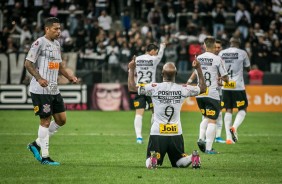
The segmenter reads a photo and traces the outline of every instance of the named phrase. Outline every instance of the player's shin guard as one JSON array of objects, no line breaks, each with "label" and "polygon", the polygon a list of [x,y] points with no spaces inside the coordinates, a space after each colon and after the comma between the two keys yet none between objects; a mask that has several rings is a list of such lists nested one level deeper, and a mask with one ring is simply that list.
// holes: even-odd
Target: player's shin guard
[{"label": "player's shin guard", "polygon": [[232,125],[232,113],[228,112],[226,112],[225,115],[224,120],[226,132],[226,140],[230,140],[232,139],[230,131],[230,129]]},{"label": "player's shin guard", "polygon": [[48,157],[49,155],[49,141],[48,128],[44,127],[40,125],[39,128],[38,132],[38,136],[40,143],[42,157]]},{"label": "player's shin guard", "polygon": [[237,132],[238,127],[242,124],[242,123],[246,115],[246,111],[244,110],[239,110],[236,116],[233,126]]},{"label": "player's shin guard", "polygon": [[210,150],[209,151],[212,149],[212,145],[215,137],[216,129],[216,125],[213,123],[208,123],[208,125],[206,133],[206,150]]},{"label": "player's shin guard", "polygon": [[142,116],[137,114],[135,117],[134,124],[136,135],[137,138],[142,138]]},{"label": "player's shin guard", "polygon": [[205,136],[208,123],[208,119],[207,118],[203,118],[201,123],[200,124],[199,139],[203,140],[204,141],[206,137]]},{"label": "player's shin guard", "polygon": [[57,131],[60,127],[55,121],[51,121],[50,125],[48,129],[49,129],[49,137],[50,137],[57,132]]},{"label": "player's shin guard", "polygon": [[192,158],[191,160],[192,156],[191,154],[190,156],[186,156],[179,159],[176,163],[177,167],[188,167],[192,162]]},{"label": "player's shin guard", "polygon": [[222,112],[220,112],[216,123],[216,137],[221,137],[222,127],[223,123],[222,118]]}]

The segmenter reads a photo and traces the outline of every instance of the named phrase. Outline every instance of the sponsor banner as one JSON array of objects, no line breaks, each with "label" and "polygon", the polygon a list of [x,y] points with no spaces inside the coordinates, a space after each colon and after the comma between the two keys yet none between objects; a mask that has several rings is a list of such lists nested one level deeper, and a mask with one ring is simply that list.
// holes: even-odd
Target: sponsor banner
[{"label": "sponsor banner", "polygon": [[[31,98],[30,94],[28,90],[30,86],[22,85],[0,85],[0,109],[33,109],[32,101]],[[88,109],[87,106],[87,86],[85,85],[61,85],[57,87],[59,87],[60,91],[61,94],[64,99],[66,109],[71,110],[84,110]]]},{"label": "sponsor banner", "polygon": [[[255,86],[250,85],[246,86],[246,91],[248,99],[249,104],[248,108],[248,112],[282,112],[282,86],[277,86],[263,85]],[[187,98],[183,104],[182,109],[182,111],[199,111],[195,97],[191,97],[193,98]]]}]

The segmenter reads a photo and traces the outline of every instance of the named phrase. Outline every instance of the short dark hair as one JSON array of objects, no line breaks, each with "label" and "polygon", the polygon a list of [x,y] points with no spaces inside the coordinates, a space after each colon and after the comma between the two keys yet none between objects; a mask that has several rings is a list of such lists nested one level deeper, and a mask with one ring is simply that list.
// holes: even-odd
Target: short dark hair
[{"label": "short dark hair", "polygon": [[220,44],[222,44],[222,41],[218,39],[216,39],[215,43]]},{"label": "short dark hair", "polygon": [[151,44],[147,45],[146,51],[149,52],[152,50],[158,50],[159,48],[156,44],[150,43]]},{"label": "short dark hair", "polygon": [[231,37],[230,39],[230,43],[235,43],[240,44],[241,42],[240,38],[235,37]]},{"label": "short dark hair", "polygon": [[50,27],[51,26],[55,23],[60,23],[59,19],[55,17],[50,17],[46,19],[45,22],[45,27]]},{"label": "short dark hair", "polygon": [[213,48],[215,43],[215,38],[211,36],[207,36],[204,41],[205,44],[207,48]]}]

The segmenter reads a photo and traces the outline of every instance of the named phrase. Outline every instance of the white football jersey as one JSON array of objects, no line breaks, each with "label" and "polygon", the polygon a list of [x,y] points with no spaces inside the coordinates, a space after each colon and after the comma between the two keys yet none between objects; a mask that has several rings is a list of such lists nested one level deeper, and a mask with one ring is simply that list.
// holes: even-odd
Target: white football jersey
[{"label": "white football jersey", "polygon": [[182,128],[180,118],[180,113],[183,101],[188,97],[197,95],[200,93],[200,89],[198,86],[182,85],[170,82],[165,82],[161,83],[155,83],[147,84],[144,86],[139,87],[138,92],[139,95],[151,96],[154,107],[154,121],[151,127],[150,135],[163,135],[167,136],[180,135],[182,134]]},{"label": "white football jersey", "polygon": [[[224,76],[228,74],[224,66],[224,64],[221,58],[218,56],[210,52],[205,52],[197,57],[197,59],[200,63],[203,74],[207,87],[206,93],[204,93],[196,97],[196,98],[200,98],[207,97],[217,100],[220,100],[219,95],[219,90],[217,80],[219,76]],[[197,75],[197,71],[195,69],[195,71]]]},{"label": "white football jersey", "polygon": [[159,51],[157,56],[152,56],[148,54],[141,55],[137,57],[136,58],[135,63],[136,61],[136,69],[135,69],[137,76],[136,80],[136,84],[144,84],[149,83],[156,82],[156,72],[157,66],[160,62],[163,56],[165,46],[162,44],[161,43]]},{"label": "white football jersey", "polygon": [[245,88],[243,74],[244,67],[249,67],[250,65],[250,61],[246,51],[243,50],[238,48],[232,47],[221,51],[219,54],[224,61],[225,63],[225,67],[227,70],[229,77],[229,83],[234,83],[231,85],[224,85],[222,89],[225,90],[245,90]]},{"label": "white football jersey", "polygon": [[34,63],[37,68],[38,71],[42,78],[46,79],[48,82],[48,87],[43,88],[39,84],[34,77],[32,79],[30,83],[30,86],[29,91],[36,94],[58,94],[59,90],[57,86],[57,81],[59,69],[59,64],[62,62],[60,45],[58,41],[57,40],[51,41],[47,39],[43,36],[43,37],[38,38],[32,45],[27,55],[26,60],[28,60]]}]

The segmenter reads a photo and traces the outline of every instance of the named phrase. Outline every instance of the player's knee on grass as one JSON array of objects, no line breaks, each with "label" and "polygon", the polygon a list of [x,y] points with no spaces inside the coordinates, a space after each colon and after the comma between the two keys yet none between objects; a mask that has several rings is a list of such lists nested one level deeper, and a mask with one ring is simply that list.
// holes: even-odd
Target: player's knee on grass
[{"label": "player's knee on grass", "polygon": [[192,163],[191,156],[187,156],[180,158],[176,163],[177,167],[179,167],[183,168],[187,167]]}]

